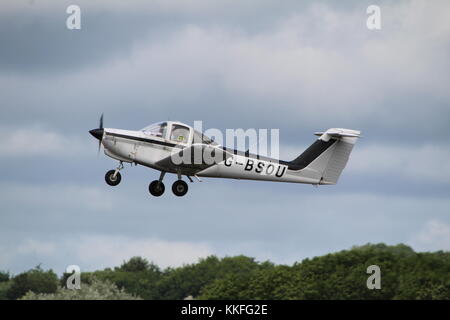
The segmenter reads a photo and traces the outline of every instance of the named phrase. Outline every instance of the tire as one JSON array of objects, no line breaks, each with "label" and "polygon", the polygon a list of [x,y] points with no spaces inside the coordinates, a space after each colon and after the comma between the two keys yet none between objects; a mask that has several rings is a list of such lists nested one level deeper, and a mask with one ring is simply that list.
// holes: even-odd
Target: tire
[{"label": "tire", "polygon": [[149,186],[149,191],[153,196],[157,197],[161,196],[164,192],[165,191],[165,187],[163,182],[159,182],[159,180],[155,180],[151,182]]},{"label": "tire", "polygon": [[120,172],[117,172],[115,179],[114,176],[115,170],[109,170],[105,175],[105,180],[108,185],[113,186],[117,186],[121,181],[121,176]]},{"label": "tire", "polygon": [[175,195],[179,197],[183,196],[187,193],[188,189],[188,186],[186,182],[182,180],[178,180],[174,182],[172,186],[172,190]]}]

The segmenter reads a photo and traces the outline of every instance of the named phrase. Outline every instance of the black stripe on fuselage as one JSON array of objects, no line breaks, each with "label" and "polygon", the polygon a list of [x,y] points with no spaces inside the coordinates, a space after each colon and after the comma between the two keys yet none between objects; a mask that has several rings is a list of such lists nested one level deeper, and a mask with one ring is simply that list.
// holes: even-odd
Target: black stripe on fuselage
[{"label": "black stripe on fuselage", "polygon": [[114,133],[106,133],[106,135],[108,135],[121,138],[133,140],[143,142],[161,145],[165,146],[172,147],[184,148],[184,146],[179,145],[172,143],[156,140],[151,139],[132,136]]},{"label": "black stripe on fuselage", "polygon": [[256,154],[252,154],[248,152],[244,152],[233,149],[222,147],[222,149],[231,153],[238,155],[243,156],[247,158],[260,160],[277,163],[288,166],[288,170],[300,170],[306,167],[336,142],[338,140],[331,139],[327,142],[321,140],[317,140],[298,157],[292,161],[279,160],[267,157],[264,157]]}]

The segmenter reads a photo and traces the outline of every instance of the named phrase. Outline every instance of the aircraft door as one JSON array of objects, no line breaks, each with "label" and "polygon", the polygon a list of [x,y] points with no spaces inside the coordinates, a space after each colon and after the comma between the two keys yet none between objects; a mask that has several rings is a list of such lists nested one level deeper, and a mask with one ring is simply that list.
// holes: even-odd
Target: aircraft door
[{"label": "aircraft door", "polygon": [[136,158],[137,153],[140,146],[140,143],[136,141],[131,147],[129,154],[129,157],[133,160],[137,159]]}]

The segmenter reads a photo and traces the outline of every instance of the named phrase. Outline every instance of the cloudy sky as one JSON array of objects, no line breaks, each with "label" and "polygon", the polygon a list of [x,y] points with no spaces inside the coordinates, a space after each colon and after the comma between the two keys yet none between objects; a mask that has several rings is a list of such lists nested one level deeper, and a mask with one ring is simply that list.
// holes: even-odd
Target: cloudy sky
[{"label": "cloudy sky", "polygon": [[[9,0],[0,2],[0,167],[0,269],[18,273],[40,264],[61,273],[67,265],[78,264],[83,271],[114,266],[135,255],[141,255],[164,267],[194,262],[208,254],[227,255],[243,254],[283,264],[368,243],[408,244],[418,251],[450,250],[450,26],[448,1],[332,1],[222,0],[82,1]],[[174,119],[189,123],[202,119],[204,128],[280,128],[281,159],[292,160],[314,141],[313,132],[337,126],[361,130],[364,136],[358,143],[337,186],[314,187],[307,185],[209,179],[191,184],[188,195],[180,199],[167,192],[160,199],[149,196],[147,186],[159,173],[139,166],[122,170],[122,183],[113,189],[104,183],[104,173],[118,164],[97,151],[97,142],[87,132],[98,125],[99,114],[104,113],[106,127],[136,129],[161,120]],[[381,30],[373,31],[366,29],[367,7],[373,3],[381,7]],[[66,29],[66,8],[73,3],[81,7],[81,30]],[[168,187],[176,177],[169,176],[165,180]]]}]

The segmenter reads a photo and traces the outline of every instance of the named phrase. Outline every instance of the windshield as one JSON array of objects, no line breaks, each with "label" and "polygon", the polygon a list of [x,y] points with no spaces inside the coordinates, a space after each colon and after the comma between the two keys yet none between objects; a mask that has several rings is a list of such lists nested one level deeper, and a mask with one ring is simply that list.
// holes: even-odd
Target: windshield
[{"label": "windshield", "polygon": [[160,123],[156,123],[148,126],[142,129],[143,132],[148,135],[151,135],[160,137],[165,138],[166,134],[167,127],[167,123],[166,122],[162,122]]}]

